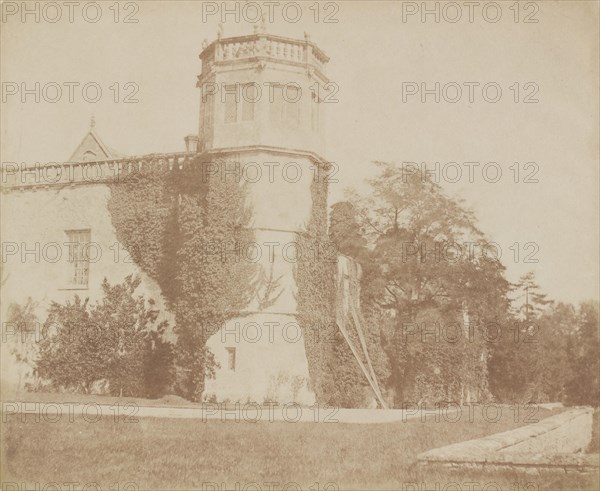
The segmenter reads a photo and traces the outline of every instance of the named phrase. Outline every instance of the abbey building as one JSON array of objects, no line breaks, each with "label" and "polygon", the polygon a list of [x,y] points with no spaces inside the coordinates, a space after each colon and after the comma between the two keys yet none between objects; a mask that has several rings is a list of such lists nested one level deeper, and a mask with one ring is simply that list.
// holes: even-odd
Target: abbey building
[{"label": "abbey building", "polygon": [[[203,66],[197,82],[200,93],[199,131],[185,138],[185,151],[126,157],[106,145],[99,136],[94,123],[67,162],[30,167],[7,163],[2,170],[2,315],[5,320],[8,306],[33,300],[43,322],[43,313],[52,300],[63,303],[77,295],[94,300],[100,297],[103,278],[117,284],[130,274],[141,275],[143,295],[154,299],[165,318],[173,321],[159,284],[134,261],[127,245],[120,242],[108,205],[112,187],[124,171],[160,168],[164,173],[175,172],[194,161],[204,161],[206,173],[242,173],[247,187],[252,230],[256,244],[269,244],[269,254],[261,254],[258,262],[277,283],[277,291],[268,303],[258,294],[237,317],[231,318],[206,341],[218,364],[215,376],[205,381],[204,399],[237,401],[279,399],[310,404],[316,399],[309,378],[305,344],[297,328],[297,281],[293,262],[285,256],[315,214],[327,216],[326,186],[315,194],[315,184],[326,167],[323,103],[328,58],[308,37],[298,40],[257,31],[252,35],[217,39],[204,45],[200,57]],[[3,373],[11,376],[2,383],[22,385],[35,376],[22,355],[17,363],[14,353],[3,354]],[[245,326],[271,326],[269,336],[253,337]],[[219,167],[214,162],[229,164]]]}]

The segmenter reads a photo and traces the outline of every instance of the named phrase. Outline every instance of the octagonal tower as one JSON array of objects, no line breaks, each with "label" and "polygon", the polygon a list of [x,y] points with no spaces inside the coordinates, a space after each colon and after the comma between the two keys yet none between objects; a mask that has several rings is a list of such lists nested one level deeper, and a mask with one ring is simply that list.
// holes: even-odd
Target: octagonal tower
[{"label": "octagonal tower", "polygon": [[314,215],[326,216],[325,152],[323,101],[327,80],[325,67],[329,59],[307,36],[300,40],[255,31],[253,35],[218,39],[211,44],[205,43],[201,53],[202,71],[198,78],[201,95],[198,151],[206,156],[208,161],[220,161],[221,179],[232,178],[232,171],[248,184],[250,205],[253,212],[252,224],[256,245],[262,253],[257,265],[263,269],[263,277],[273,280],[268,302],[263,301],[269,287],[264,284],[242,317],[230,321],[208,339],[207,344],[219,364],[215,379],[206,379],[204,399],[261,402],[270,401],[312,404],[316,399],[310,385],[305,344],[297,322],[296,283],[294,272],[297,239]]}]

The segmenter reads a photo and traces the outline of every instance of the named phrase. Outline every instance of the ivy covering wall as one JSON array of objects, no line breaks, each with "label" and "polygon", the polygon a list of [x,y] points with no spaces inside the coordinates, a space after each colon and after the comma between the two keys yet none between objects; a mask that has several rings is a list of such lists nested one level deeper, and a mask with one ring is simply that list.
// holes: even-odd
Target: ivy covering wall
[{"label": "ivy covering wall", "polygon": [[[311,189],[313,208],[305,233],[299,237],[299,250],[303,251],[302,257],[298,260],[296,271],[298,320],[304,336],[311,386],[316,396],[318,403],[344,407],[359,407],[365,404],[365,395],[370,393],[370,388],[336,322],[336,294],[336,282],[338,255],[338,248],[330,239],[328,232],[327,199],[329,177],[325,176],[312,182]],[[355,332],[350,333],[354,346],[360,346]],[[368,346],[373,350],[372,336],[367,332]],[[376,371],[381,376],[380,364],[375,363]],[[379,362],[379,357],[376,352],[375,357]]]},{"label": "ivy covering wall", "polygon": [[[239,316],[255,294],[261,282],[257,266],[231,252],[253,240],[250,224],[252,212],[247,203],[247,189],[233,179],[223,181],[218,174],[203,172],[203,163],[197,158],[182,169],[164,172],[159,169],[147,169],[121,175],[111,186],[109,209],[119,242],[124,246],[138,266],[159,284],[169,309],[175,314],[177,342],[177,392],[187,398],[197,400],[202,393],[205,376],[213,374],[215,364],[205,342],[227,319]],[[305,231],[297,237],[299,254],[295,268],[298,320],[303,333],[308,364],[311,390],[315,392],[318,402],[349,407],[362,405],[368,385],[335,322],[336,278],[338,249],[328,236],[327,196],[328,186],[326,173],[318,173],[320,177],[311,183],[312,212]],[[381,349],[372,343],[372,333],[366,332],[376,362]]]},{"label": "ivy covering wall", "polygon": [[334,277],[335,265],[326,250],[328,244],[326,231],[327,227],[327,181],[323,177],[311,182],[311,193],[313,205],[305,233],[298,235],[298,249],[300,253],[296,264],[295,275],[297,290],[297,301],[298,321],[303,335],[308,364],[311,389],[314,391],[318,402],[323,400],[326,374],[327,334],[334,322],[334,300],[333,295],[335,291]]},{"label": "ivy covering wall", "polygon": [[238,260],[240,256],[231,252],[253,238],[249,228],[251,213],[246,200],[246,188],[233,180],[225,181],[202,170],[205,164],[197,157],[182,169],[163,172],[159,169],[149,169],[122,175],[111,186],[111,196],[108,206],[119,242],[124,245],[135,263],[159,284],[170,310],[174,311],[176,324],[178,373],[176,391],[189,399],[197,400],[201,396],[205,376],[213,374],[215,363],[206,347],[207,338],[228,319],[237,316],[249,302],[254,292],[255,266],[248,262]]}]

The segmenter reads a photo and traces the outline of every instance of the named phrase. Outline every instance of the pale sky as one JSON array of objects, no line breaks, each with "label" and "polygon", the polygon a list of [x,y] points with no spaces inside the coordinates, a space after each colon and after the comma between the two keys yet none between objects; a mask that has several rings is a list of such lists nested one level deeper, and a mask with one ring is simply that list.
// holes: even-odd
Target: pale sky
[{"label": "pale sky", "polygon": [[[302,39],[305,31],[331,58],[327,71],[329,78],[339,86],[338,103],[327,105],[327,159],[339,164],[339,183],[331,185],[330,204],[343,198],[345,187],[361,187],[365,177],[374,174],[373,161],[459,163],[465,172],[457,183],[443,183],[450,194],[461,197],[476,211],[481,228],[501,247],[509,281],[514,281],[527,270],[534,270],[543,289],[554,299],[575,302],[598,297],[599,278],[598,125],[598,1],[537,2],[538,11],[520,10],[518,24],[514,20],[513,1],[500,3],[502,16],[496,24],[485,20],[480,10],[475,10],[472,24],[462,1],[462,18],[455,23],[429,16],[422,23],[419,13],[402,20],[402,2],[337,2],[337,8],[321,4],[319,22],[315,22],[313,2],[300,2],[302,16],[297,23],[286,22],[281,10],[286,2],[274,9],[274,23],[267,22],[268,32]],[[2,104],[2,162],[65,162],[87,132],[91,114],[95,115],[97,132],[107,145],[129,155],[184,150],[183,136],[198,129],[199,92],[196,87],[202,39],[215,40],[219,14],[202,19],[202,2],[138,2],[137,23],[123,23],[124,16],[133,11],[122,1],[119,22],[114,22],[113,1],[100,3],[103,15],[97,23],[86,22],[79,9],[70,24],[66,5],[58,22],[36,21],[31,14],[23,24],[18,13],[2,22],[2,81],[21,84],[78,82],[99,84],[104,91],[99,103],[86,102],[77,88],[71,104],[66,87],[57,103],[10,96]],[[402,99],[402,83],[436,84],[479,82],[470,103],[466,87],[458,103],[421,101],[418,95]],[[242,17],[237,24],[231,14],[224,23],[224,36],[252,33],[252,24]],[[499,183],[484,182],[480,169],[487,162],[497,162],[503,170]],[[488,83],[499,84],[503,93],[496,104],[484,101],[480,87]],[[124,84],[138,84],[137,103],[124,104]],[[537,83],[536,103],[513,102],[515,81],[522,100]],[[533,168],[523,169],[525,162],[536,162],[538,183],[522,182]],[[471,184],[464,162],[480,162]],[[524,257],[535,249],[525,243],[537,243],[536,263],[524,263]],[[514,183],[514,162],[521,163],[520,182]],[[121,86],[120,102],[113,101],[115,81]],[[514,260],[515,243],[519,243],[519,261]],[[538,23],[522,22],[529,13]],[[338,23],[323,23],[327,13]],[[204,2],[220,9],[222,2]],[[48,10],[44,16],[54,18],[55,12]],[[88,19],[97,14],[88,9]],[[456,14],[446,10],[446,18]]]}]

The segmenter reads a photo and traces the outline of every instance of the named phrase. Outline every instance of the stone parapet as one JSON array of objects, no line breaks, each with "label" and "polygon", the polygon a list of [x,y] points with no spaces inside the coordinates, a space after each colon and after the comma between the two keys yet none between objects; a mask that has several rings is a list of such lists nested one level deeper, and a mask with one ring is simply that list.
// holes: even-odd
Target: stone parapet
[{"label": "stone parapet", "polygon": [[54,162],[26,164],[21,164],[6,162],[0,170],[0,180],[3,191],[18,190],[40,187],[51,187],[75,184],[96,184],[114,182],[136,173],[157,171],[166,172],[183,169],[193,158],[197,154],[194,152],[171,152],[173,153],[155,154],[93,161],[73,162]]},{"label": "stone parapet", "polygon": [[251,58],[261,58],[292,63],[313,65],[318,70],[323,71],[330,58],[313,43],[307,39],[303,40],[263,33],[257,33],[249,35],[218,39],[206,47],[200,55],[203,65],[203,72],[210,71],[213,64],[224,63]]}]

